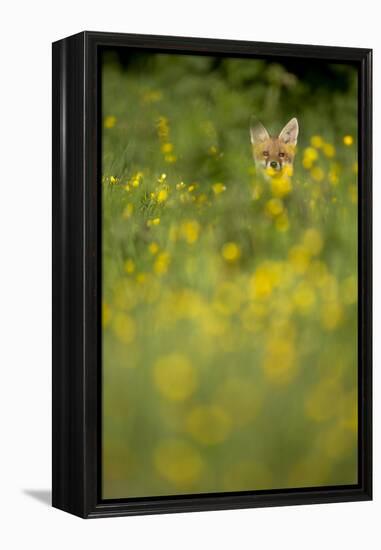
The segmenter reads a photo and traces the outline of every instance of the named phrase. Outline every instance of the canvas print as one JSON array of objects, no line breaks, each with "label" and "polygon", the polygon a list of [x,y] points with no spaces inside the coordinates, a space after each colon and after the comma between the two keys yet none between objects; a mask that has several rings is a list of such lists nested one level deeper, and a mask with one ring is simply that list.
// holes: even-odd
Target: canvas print
[{"label": "canvas print", "polygon": [[355,485],[358,481],[358,247],[357,151],[358,129],[358,72],[352,64],[296,59],[210,56],[143,52],[126,48],[102,49],[101,63],[102,235],[102,499],[112,499]]}]

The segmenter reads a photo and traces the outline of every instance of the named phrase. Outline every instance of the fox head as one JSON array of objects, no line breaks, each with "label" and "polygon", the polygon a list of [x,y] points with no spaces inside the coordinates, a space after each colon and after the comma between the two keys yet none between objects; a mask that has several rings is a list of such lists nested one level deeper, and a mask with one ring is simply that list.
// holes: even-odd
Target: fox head
[{"label": "fox head", "polygon": [[250,131],[252,147],[255,164],[265,170],[268,169],[275,171],[275,173],[281,173],[286,168],[292,169],[292,165],[296,151],[297,140],[299,129],[297,118],[292,118],[284,127],[278,136],[272,137],[260,122],[254,122],[251,126]]}]

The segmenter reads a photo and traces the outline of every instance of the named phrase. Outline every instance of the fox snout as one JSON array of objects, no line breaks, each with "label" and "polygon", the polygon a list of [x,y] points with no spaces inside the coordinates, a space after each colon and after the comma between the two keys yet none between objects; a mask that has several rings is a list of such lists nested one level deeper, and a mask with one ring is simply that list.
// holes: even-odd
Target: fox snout
[{"label": "fox snout", "polygon": [[268,163],[270,167],[276,170],[280,170],[282,166],[280,162],[272,160]]},{"label": "fox snout", "polygon": [[296,151],[297,140],[299,129],[297,118],[292,118],[284,127],[278,136],[271,136],[266,129],[259,121],[251,125],[250,131],[253,154],[256,165],[265,170],[269,168],[278,172],[282,172],[285,167],[292,167],[293,162]]}]

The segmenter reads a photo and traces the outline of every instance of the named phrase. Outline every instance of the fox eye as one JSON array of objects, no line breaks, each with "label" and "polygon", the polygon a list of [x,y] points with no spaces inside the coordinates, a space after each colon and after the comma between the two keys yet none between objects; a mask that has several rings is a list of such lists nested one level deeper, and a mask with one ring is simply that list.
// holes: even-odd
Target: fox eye
[{"label": "fox eye", "polygon": [[269,156],[269,152],[267,151],[263,151],[263,155],[264,157],[268,157]]},{"label": "fox eye", "polygon": [[283,158],[285,155],[285,153],[283,152],[279,152],[279,157]]}]

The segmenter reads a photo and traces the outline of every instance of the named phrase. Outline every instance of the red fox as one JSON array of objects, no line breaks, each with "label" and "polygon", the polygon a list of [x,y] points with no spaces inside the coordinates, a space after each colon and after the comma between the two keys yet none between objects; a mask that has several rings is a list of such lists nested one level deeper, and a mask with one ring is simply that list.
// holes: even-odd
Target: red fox
[{"label": "red fox", "polygon": [[261,123],[257,122],[251,125],[250,131],[253,155],[256,166],[261,167],[269,175],[291,175],[294,157],[296,152],[296,147],[299,128],[297,118],[292,118],[284,127],[277,137],[272,137]]}]

